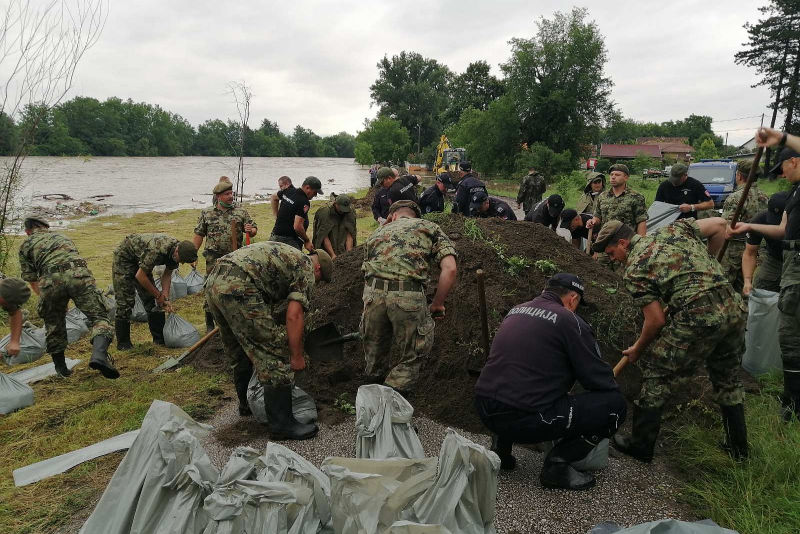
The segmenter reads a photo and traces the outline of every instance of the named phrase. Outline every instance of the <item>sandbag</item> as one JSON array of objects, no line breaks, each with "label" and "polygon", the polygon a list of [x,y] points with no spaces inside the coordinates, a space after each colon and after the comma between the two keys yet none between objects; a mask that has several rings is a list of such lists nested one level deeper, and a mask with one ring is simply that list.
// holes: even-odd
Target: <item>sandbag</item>
[{"label": "sandbag", "polygon": [[356,412],[356,457],[377,459],[400,458],[424,458],[425,454],[420,441],[411,424],[414,408],[402,395],[392,388],[377,384],[359,386],[355,402]]},{"label": "sandbag", "polygon": [[[311,396],[301,389],[296,386],[292,388],[292,409],[295,419],[302,423],[307,424],[311,423],[317,420],[317,412],[315,402]],[[247,393],[248,404],[255,419],[259,422],[264,424],[268,423],[264,401],[263,392],[263,386],[259,381],[255,372],[249,381]]]},{"label": "sandbag", "polygon": [[[187,286],[186,282],[177,269],[172,271],[170,289],[169,299],[173,301],[187,296]],[[161,275],[160,273],[157,277],[155,269],[153,274],[154,278],[154,286],[160,291],[162,290]],[[160,272],[163,273],[163,267]]]},{"label": "sandbag", "polygon": [[398,521],[391,525],[391,527],[387,530],[387,534],[451,534],[450,530],[441,525],[429,525],[404,521]]},{"label": "sandbag", "polygon": [[65,318],[67,334],[67,341],[69,345],[76,342],[90,331],[86,322],[87,316],[78,309],[73,307],[66,313]]},{"label": "sandbag", "polygon": [[137,322],[148,322],[148,316],[138,292],[135,292],[135,301],[134,306],[131,312],[130,321]]},{"label": "sandbag", "polygon": [[687,522],[674,519],[665,519],[636,525],[616,531],[617,534],[738,534],[738,532],[721,527],[712,521],[707,520],[696,522]]},{"label": "sandbag", "polygon": [[189,274],[185,277],[185,281],[187,288],[187,295],[195,294],[201,292],[204,288],[205,278],[198,272],[196,268],[193,268]]},{"label": "sandbag", "polygon": [[46,331],[44,327],[40,328],[36,328],[32,323],[26,322],[23,326],[20,339],[20,351],[17,356],[12,357],[8,355],[6,348],[11,339],[10,333],[0,340],[0,352],[6,365],[15,365],[33,362],[42,357],[46,349]]},{"label": "sandbag", "polygon": [[589,452],[586,457],[576,462],[571,463],[572,467],[579,471],[598,471],[606,468],[608,464],[609,446],[609,439],[606,438],[601,440],[598,445]]},{"label": "sandbag", "polygon": [[7,414],[25,407],[33,405],[34,401],[34,393],[31,387],[7,375],[0,373],[0,414]]},{"label": "sandbag", "polygon": [[679,217],[681,213],[678,205],[658,201],[654,201],[648,209],[648,218],[646,222],[646,233],[649,234],[660,228],[670,225]]},{"label": "sandbag", "polygon": [[169,348],[186,348],[190,347],[199,341],[201,337],[196,328],[190,323],[175,313],[170,313],[166,319],[163,331],[165,345]]},{"label": "sandbag", "polygon": [[115,322],[116,312],[116,299],[112,296],[105,296],[103,297],[105,304],[107,310],[109,322],[113,324]]},{"label": "sandbag", "polygon": [[745,339],[746,348],[742,360],[742,367],[751,374],[755,376],[766,373],[772,370],[781,370],[783,366],[779,342],[778,330],[780,319],[780,312],[777,306],[779,298],[778,293],[762,289],[752,289],[748,301],[748,315]]}]

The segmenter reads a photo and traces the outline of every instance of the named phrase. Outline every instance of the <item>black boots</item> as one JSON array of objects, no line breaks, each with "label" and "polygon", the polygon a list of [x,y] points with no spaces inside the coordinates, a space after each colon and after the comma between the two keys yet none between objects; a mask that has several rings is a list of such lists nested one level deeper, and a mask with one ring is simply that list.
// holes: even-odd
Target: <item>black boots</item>
[{"label": "black boots", "polygon": [[559,489],[580,490],[588,489],[596,485],[594,476],[575,470],[570,464],[586,457],[597,444],[581,437],[563,440],[555,445],[545,457],[540,477],[540,481],[543,487]]},{"label": "black boots", "polygon": [[208,333],[215,328],[215,323],[213,314],[207,311],[205,313],[206,333]]},{"label": "black boots", "polygon": [[498,455],[501,461],[500,469],[505,470],[514,470],[516,466],[516,458],[511,454],[512,450],[513,441],[507,438],[501,438],[499,435],[493,434],[490,450]]},{"label": "black boots", "polygon": [[55,369],[58,375],[65,378],[70,376],[73,372],[66,366],[64,351],[52,354],[51,355]]},{"label": "black boots", "polygon": [[800,372],[788,372],[784,371],[784,391],[781,397],[781,416],[784,422],[791,422],[793,418],[800,420]]},{"label": "black boots", "polygon": [[240,416],[248,416],[252,415],[247,396],[248,386],[253,373],[253,366],[249,359],[245,358],[239,361],[233,369],[234,384],[239,402],[238,410]]},{"label": "black boots", "polygon": [[96,335],[92,341],[93,348],[89,366],[92,369],[98,370],[105,378],[112,379],[118,378],[120,374],[113,364],[113,361],[108,353],[108,348],[111,342],[110,339],[102,335]]},{"label": "black boots", "polygon": [[725,442],[723,447],[731,456],[734,460],[741,460],[748,457],[748,446],[746,425],[743,406],[741,403],[733,406],[721,406],[723,426],[725,433]]},{"label": "black boots", "polygon": [[272,440],[302,440],[314,437],[317,433],[318,429],[316,424],[304,424],[297,421],[294,417],[292,410],[292,385],[272,386],[264,385],[264,399],[269,431]]},{"label": "black boots", "polygon": [[117,349],[121,351],[129,350],[133,348],[130,337],[130,320],[116,319],[115,322],[115,329],[117,341]]},{"label": "black boots", "polygon": [[165,313],[160,311],[156,311],[148,314],[148,325],[153,341],[153,343],[164,346],[165,344],[163,332],[166,320]]},{"label": "black boots", "polygon": [[660,430],[662,409],[643,408],[634,405],[632,434],[628,436],[615,435],[612,440],[612,444],[617,450],[642,462],[648,463],[652,461],[655,445]]}]

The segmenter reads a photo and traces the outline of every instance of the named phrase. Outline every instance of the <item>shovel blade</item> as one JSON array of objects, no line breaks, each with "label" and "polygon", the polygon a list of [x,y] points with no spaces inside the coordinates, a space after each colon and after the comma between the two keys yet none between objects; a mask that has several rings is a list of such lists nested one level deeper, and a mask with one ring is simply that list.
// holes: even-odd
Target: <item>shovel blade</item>
[{"label": "shovel blade", "polygon": [[341,360],[343,356],[343,347],[341,343],[330,343],[330,341],[338,339],[342,336],[334,323],[327,323],[310,332],[306,337],[305,344],[305,349],[313,361],[318,361],[325,362]]}]

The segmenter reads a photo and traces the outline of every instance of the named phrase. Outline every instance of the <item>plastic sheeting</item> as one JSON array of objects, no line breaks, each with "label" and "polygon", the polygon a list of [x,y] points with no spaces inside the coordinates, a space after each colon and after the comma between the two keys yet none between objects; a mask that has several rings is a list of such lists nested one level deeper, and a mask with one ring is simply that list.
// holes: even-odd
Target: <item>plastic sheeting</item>
[{"label": "plastic sheeting", "polygon": [[[53,362],[41,365],[12,373],[9,376],[17,380],[26,384],[30,384],[44,379],[57,374]],[[68,369],[74,368],[82,360],[65,358],[65,363]]]},{"label": "plastic sheeting", "polygon": [[[302,423],[308,424],[317,420],[317,412],[315,402],[311,396],[301,389],[295,386],[292,390],[292,409],[295,419]],[[263,386],[258,380],[255,372],[249,381],[247,394],[248,404],[254,417],[258,422],[268,424],[263,394]]]},{"label": "plastic sheeting", "polygon": [[738,534],[738,532],[730,529],[722,528],[711,520],[704,520],[696,522],[688,522],[672,519],[665,519],[632,526],[624,529],[615,523],[611,522],[605,522],[597,525],[586,534]]},{"label": "plastic sheeting", "polygon": [[66,313],[65,318],[67,334],[67,340],[69,344],[75,343],[89,332],[89,328],[86,323],[87,319],[86,315],[78,309],[73,307]]},{"label": "plastic sheeting", "polygon": [[175,313],[170,313],[166,319],[163,331],[164,339],[166,347],[171,348],[185,348],[190,347],[199,341],[201,337],[196,328],[190,323]]},{"label": "plastic sheeting", "polygon": [[497,486],[497,477],[500,466],[500,459],[495,453],[459,435],[453,429],[448,429],[440,451],[438,471],[436,479],[429,489],[413,504],[412,509],[415,517],[406,519],[415,519],[421,523],[443,525],[452,532],[467,534],[493,534],[495,530],[494,526]]},{"label": "plastic sheeting", "polygon": [[130,320],[134,322],[148,322],[148,317],[142,301],[137,292],[136,291],[134,301],[134,306],[131,312]]},{"label": "plastic sheeting", "polygon": [[571,463],[572,467],[579,471],[598,471],[606,468],[608,464],[609,448],[609,439],[603,439],[598,444],[586,457],[581,460]]},{"label": "plastic sheeting", "polygon": [[204,285],[205,279],[194,267],[189,274],[185,277],[185,281],[187,286],[187,295],[195,294],[200,292],[204,289]]},{"label": "plastic sheeting", "polygon": [[451,532],[445,527],[441,525],[428,525],[406,521],[398,521],[391,525],[391,527],[387,530],[387,534],[451,534]]},{"label": "plastic sheeting", "polygon": [[37,328],[31,323],[27,322],[23,326],[20,339],[20,352],[15,356],[8,355],[6,348],[11,338],[10,333],[0,340],[0,352],[6,365],[15,365],[29,363],[37,360],[42,357],[46,349],[46,333],[45,328]]},{"label": "plastic sheeting", "polygon": [[0,414],[7,414],[25,407],[30,406],[34,403],[34,393],[31,387],[8,375],[0,373]]},{"label": "plastic sheeting", "polygon": [[745,342],[746,349],[742,359],[742,367],[754,376],[766,373],[772,370],[781,370],[783,366],[779,342],[778,330],[780,319],[780,312],[777,307],[780,294],[762,289],[752,289],[748,301],[748,315]]},{"label": "plastic sheeting", "polygon": [[667,203],[658,201],[654,201],[648,209],[648,219],[646,225],[646,233],[649,234],[660,228],[670,225],[680,216],[680,211],[677,205]]},{"label": "plastic sheeting", "polygon": [[401,458],[424,458],[425,454],[420,441],[411,424],[411,420],[414,412],[412,405],[398,392],[387,386],[374,384],[360,386],[355,400],[356,416],[356,457],[376,459]]}]

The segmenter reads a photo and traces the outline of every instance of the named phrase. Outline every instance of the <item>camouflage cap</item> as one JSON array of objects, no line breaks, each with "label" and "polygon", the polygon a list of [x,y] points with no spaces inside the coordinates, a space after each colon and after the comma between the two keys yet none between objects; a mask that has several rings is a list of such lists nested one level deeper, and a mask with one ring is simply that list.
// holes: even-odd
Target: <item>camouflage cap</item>
[{"label": "camouflage cap", "polygon": [[630,175],[630,172],[628,167],[624,164],[615,164],[610,166],[608,170],[609,174],[614,171],[619,171],[625,173],[626,175]]},{"label": "camouflage cap", "polygon": [[380,182],[387,178],[394,177],[394,173],[392,169],[388,167],[381,167],[377,172],[377,181]]},{"label": "camouflage cap", "polygon": [[192,241],[185,240],[178,243],[177,247],[178,255],[178,259],[179,263],[194,263],[197,259],[197,249]]},{"label": "camouflage cap", "polygon": [[7,310],[13,313],[26,303],[30,297],[31,291],[28,285],[22,280],[18,278],[6,278],[0,281],[0,297],[5,301]]},{"label": "camouflage cap", "polygon": [[49,222],[40,216],[29,216],[24,219],[23,224],[26,226],[30,225],[32,226],[37,225],[41,225],[50,228]]},{"label": "camouflage cap", "polygon": [[320,265],[321,271],[321,278],[327,282],[330,282],[332,278],[333,268],[333,262],[330,256],[325,250],[315,249],[313,255],[317,256]]},{"label": "camouflage cap", "polygon": [[348,213],[352,211],[351,205],[352,199],[347,195],[342,194],[337,196],[334,201],[339,212],[344,213]]},{"label": "camouflage cap", "polygon": [[620,221],[616,220],[612,220],[604,224],[598,235],[595,242],[592,246],[592,252],[603,253],[608,245],[614,238],[620,229],[627,226]]},{"label": "camouflage cap", "polygon": [[671,177],[678,178],[688,173],[688,168],[685,164],[681,163],[676,163],[671,167],[670,174]]},{"label": "camouflage cap", "polygon": [[323,194],[321,181],[317,177],[313,176],[308,176],[303,182],[302,186],[309,186],[313,190],[319,193],[319,194]]},{"label": "camouflage cap", "polygon": [[213,189],[213,193],[217,195],[229,190],[232,190],[232,183],[229,181],[220,181]]},{"label": "camouflage cap", "polygon": [[[748,177],[752,167],[753,161],[751,160],[744,160],[738,163],[737,172],[741,174],[746,178]],[[757,180],[761,175],[761,170],[760,165],[756,170],[755,177]]]},{"label": "camouflage cap", "polygon": [[415,213],[417,218],[421,218],[422,216],[421,210],[416,202],[409,200],[400,200],[392,203],[388,211],[388,215],[390,215],[399,209],[404,208],[412,209]]}]

